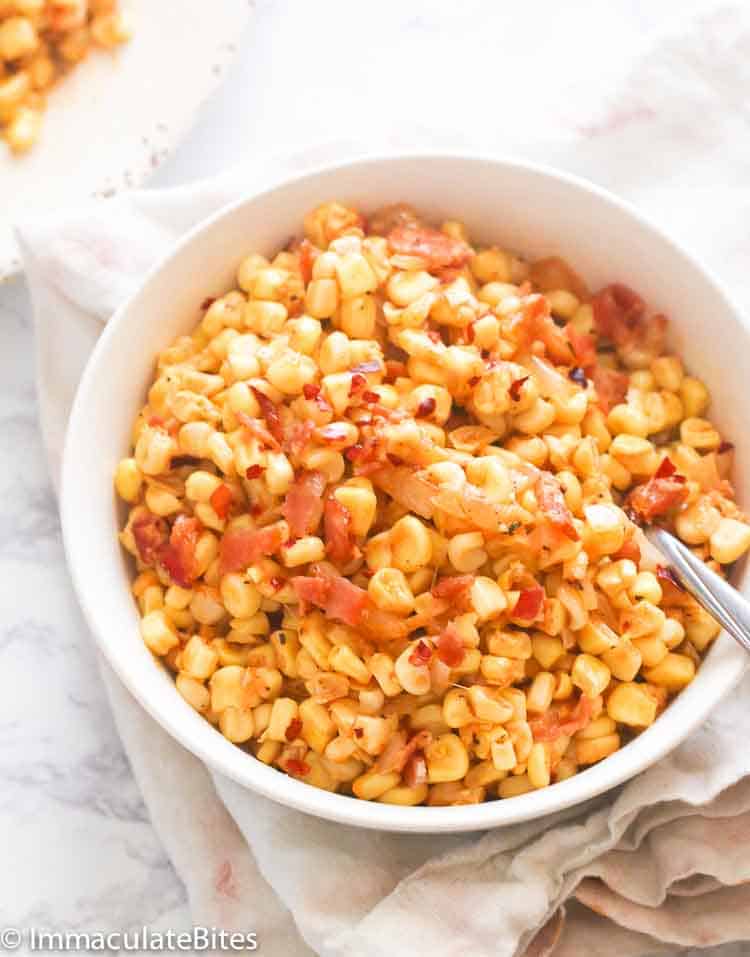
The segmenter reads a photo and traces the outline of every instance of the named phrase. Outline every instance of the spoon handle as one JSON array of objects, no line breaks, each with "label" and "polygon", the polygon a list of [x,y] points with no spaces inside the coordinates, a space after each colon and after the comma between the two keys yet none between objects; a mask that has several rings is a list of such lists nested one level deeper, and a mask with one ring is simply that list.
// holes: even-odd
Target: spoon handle
[{"label": "spoon handle", "polygon": [[665,557],[681,585],[703,606],[746,651],[750,652],[750,603],[726,581],[710,569],[673,535],[657,527],[651,527],[645,530],[648,539]]}]

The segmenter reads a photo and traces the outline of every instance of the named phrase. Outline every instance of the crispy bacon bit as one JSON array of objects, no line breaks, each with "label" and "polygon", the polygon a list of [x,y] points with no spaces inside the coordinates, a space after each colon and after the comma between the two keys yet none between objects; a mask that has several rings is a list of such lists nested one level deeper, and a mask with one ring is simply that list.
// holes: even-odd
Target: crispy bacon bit
[{"label": "crispy bacon bit", "polygon": [[269,526],[259,530],[243,529],[227,531],[220,542],[220,574],[225,574],[243,569],[256,562],[261,558],[272,554],[278,550],[282,543],[282,534],[279,526]]},{"label": "crispy bacon bit", "polygon": [[201,310],[204,311],[208,310],[213,303],[216,302],[216,297],[209,296],[204,299],[201,304]]},{"label": "crispy bacon bit", "polygon": [[425,398],[419,402],[416,412],[416,417],[421,418],[425,418],[431,415],[435,411],[436,405],[436,399],[430,396]]},{"label": "crispy bacon bit", "polygon": [[265,424],[258,419],[252,417],[242,411],[238,411],[236,414],[238,420],[247,432],[267,447],[277,451],[281,448],[279,441],[273,436]]},{"label": "crispy bacon bit", "polygon": [[468,593],[475,580],[475,576],[469,574],[465,575],[444,577],[432,587],[431,593],[434,598],[441,599],[446,599],[453,603],[457,604],[463,601],[468,597]]},{"label": "crispy bacon bit", "polygon": [[454,625],[451,622],[442,632],[437,640],[436,647],[436,652],[439,659],[450,668],[457,668],[463,661],[465,654],[463,642],[459,634]]},{"label": "crispy bacon bit", "polygon": [[562,736],[571,736],[586,727],[590,723],[594,709],[595,701],[582,694],[575,706],[563,706],[557,709],[550,709],[541,716],[529,722],[535,741],[552,742]]},{"label": "crispy bacon bit", "polygon": [[326,477],[319,471],[307,471],[300,474],[287,492],[282,509],[282,514],[289,524],[291,534],[298,538],[311,534],[317,529],[323,514],[323,494],[326,484]]},{"label": "crispy bacon bit", "polygon": [[308,400],[312,400],[316,398],[320,393],[320,387],[314,384],[307,383],[303,385],[303,394],[304,398]]},{"label": "crispy bacon bit", "polygon": [[226,483],[222,483],[215,490],[210,497],[210,505],[220,519],[226,519],[230,511],[234,501],[234,496],[232,490]]},{"label": "crispy bacon bit", "polygon": [[302,730],[303,724],[302,720],[299,718],[293,718],[287,727],[285,733],[285,737],[287,741],[292,741],[299,736]]},{"label": "crispy bacon bit", "polygon": [[298,249],[300,272],[306,286],[312,280],[313,265],[318,254],[318,251],[308,239],[303,239],[300,243]]},{"label": "crispy bacon bit", "polygon": [[511,382],[509,389],[509,394],[512,401],[516,402],[520,400],[521,396],[521,391],[524,384],[529,378],[529,376],[524,376]]},{"label": "crispy bacon bit", "polygon": [[717,454],[723,454],[734,450],[735,446],[733,442],[727,441],[722,441],[717,449]]},{"label": "crispy bacon bit", "polygon": [[413,754],[406,764],[402,773],[403,780],[407,787],[411,788],[415,788],[427,782],[428,778],[428,774],[425,756],[420,750]]},{"label": "crispy bacon bit", "polygon": [[409,225],[398,225],[390,232],[387,238],[393,253],[421,258],[428,269],[442,269],[448,267],[463,267],[473,255],[472,249],[463,241],[452,238],[437,230]]},{"label": "crispy bacon bit", "polygon": [[538,585],[533,587],[521,590],[517,601],[512,612],[512,617],[519,619],[526,622],[533,622],[543,617],[545,593],[543,588]]},{"label": "crispy bacon bit", "polygon": [[259,405],[269,431],[278,444],[282,444],[284,437],[284,432],[279,411],[275,403],[258,388],[251,386],[252,391]]},{"label": "crispy bacon bit", "polygon": [[145,565],[153,565],[157,560],[161,550],[168,540],[169,534],[169,528],[167,523],[163,518],[148,513],[139,516],[133,521],[131,528],[140,559]]},{"label": "crispy bacon bit", "polygon": [[535,490],[540,508],[548,522],[559,529],[571,540],[578,540],[579,536],[573,523],[573,519],[567,505],[562,491],[558,482],[552,474],[545,471],[541,471],[537,480]]},{"label": "crispy bacon bit", "polygon": [[258,464],[250,465],[246,470],[246,478],[251,480],[259,478],[264,472],[264,467]]},{"label": "crispy bacon bit", "polygon": [[576,363],[580,366],[585,369],[594,365],[597,359],[594,339],[590,336],[579,332],[572,323],[568,323],[564,330],[567,337],[570,343]]},{"label": "crispy bacon bit", "polygon": [[408,659],[411,664],[417,667],[427,665],[430,661],[432,657],[432,650],[426,642],[420,640],[414,647]]},{"label": "crispy bacon bit", "polygon": [[375,764],[375,769],[380,773],[389,773],[393,771],[402,772],[410,758],[415,754],[427,748],[432,741],[432,733],[425,729],[416,733],[407,741],[406,732],[401,730],[396,732],[389,740],[387,745]]},{"label": "crispy bacon bit", "polygon": [[597,365],[588,369],[588,376],[593,382],[597,394],[598,404],[605,413],[609,412],[614,406],[623,402],[626,398],[629,382],[629,378],[627,374],[616,370]]},{"label": "crispy bacon bit", "polygon": [[198,573],[195,557],[196,546],[203,527],[197,518],[178,515],[174,522],[170,534],[169,542],[160,550],[159,561],[167,571],[172,581],[181,587],[187,588],[191,586]]},{"label": "crispy bacon bit", "polygon": [[352,367],[349,371],[354,374],[367,374],[381,372],[382,370],[382,365],[380,361],[376,359],[364,361]]},{"label": "crispy bacon bit", "polygon": [[352,520],[350,510],[334,497],[330,496],[325,502],[324,515],[324,529],[326,544],[326,553],[335,564],[343,564],[352,560],[355,555],[355,547],[351,530]]},{"label": "crispy bacon bit", "polygon": [[284,439],[283,446],[284,450],[288,455],[295,456],[299,456],[303,451],[307,445],[315,429],[314,423],[309,420],[302,421],[294,420],[288,429]]},{"label": "crispy bacon bit", "polygon": [[291,584],[301,602],[306,602],[321,608],[327,617],[334,618],[355,627],[361,622],[364,610],[368,603],[368,593],[341,576],[319,577],[310,577],[298,576],[291,579]]},{"label": "crispy bacon bit", "polygon": [[376,392],[371,391],[367,390],[368,391],[363,392],[361,398],[363,402],[368,403],[374,403],[379,401],[380,397]]},{"label": "crispy bacon bit", "polygon": [[298,759],[291,758],[286,761],[286,769],[287,773],[296,777],[306,777],[310,772],[311,768],[305,761]]},{"label": "crispy bacon bit", "polygon": [[651,479],[633,489],[626,500],[627,505],[639,521],[650,523],[655,518],[663,515],[684,502],[688,497],[687,481],[685,476],[678,473],[674,464],[669,457],[665,456]]},{"label": "crispy bacon bit", "polygon": [[673,569],[667,566],[662,565],[658,565],[656,569],[656,574],[657,578],[670,584],[681,591],[685,590]]},{"label": "crispy bacon bit", "polygon": [[624,344],[633,332],[642,322],[645,316],[645,303],[635,291],[622,283],[615,283],[605,287],[594,296],[591,302],[596,326],[599,333],[618,345]]}]

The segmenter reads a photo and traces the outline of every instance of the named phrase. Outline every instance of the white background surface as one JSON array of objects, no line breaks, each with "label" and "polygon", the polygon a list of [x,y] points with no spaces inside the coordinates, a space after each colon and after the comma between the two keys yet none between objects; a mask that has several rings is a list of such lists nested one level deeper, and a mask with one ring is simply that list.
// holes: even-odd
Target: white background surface
[{"label": "white background surface", "polygon": [[[72,596],[64,563],[58,523],[36,422],[29,309],[22,282],[0,288],[0,440],[4,454],[0,480],[0,833],[4,867],[0,873],[0,926],[37,926],[50,929],[121,930],[142,926],[184,928],[190,924],[184,893],[148,821],[109,716],[90,641]],[[496,133],[506,123],[527,124],[530,132],[567,109],[554,77],[563,73],[581,98],[590,97],[626,69],[630,58],[657,31],[697,4],[666,0],[616,0],[562,4],[527,0],[520,6],[476,0],[407,2],[259,0],[255,26],[242,43],[240,57],[219,94],[203,108],[193,132],[151,182],[158,186],[176,185],[241,162],[258,163],[267,155],[337,138],[378,142],[378,130],[406,142],[425,133],[445,144],[482,146],[483,130]],[[721,957],[750,956],[750,946],[725,948]]]}]

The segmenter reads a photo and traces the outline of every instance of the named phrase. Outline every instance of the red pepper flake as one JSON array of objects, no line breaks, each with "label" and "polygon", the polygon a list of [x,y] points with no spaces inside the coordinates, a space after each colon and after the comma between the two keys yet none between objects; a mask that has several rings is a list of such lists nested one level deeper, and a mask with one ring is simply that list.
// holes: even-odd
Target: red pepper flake
[{"label": "red pepper flake", "polygon": [[668,456],[665,456],[662,460],[658,468],[654,474],[654,478],[666,478],[674,475],[677,470],[674,464]]},{"label": "red pepper flake", "polygon": [[727,441],[722,441],[719,446],[717,450],[717,454],[723,454],[734,450],[735,446],[733,442]]},{"label": "red pepper flake", "polygon": [[368,391],[363,392],[361,398],[363,402],[368,403],[372,403],[380,401],[380,396],[375,392],[367,390]]},{"label": "red pepper flake", "polygon": [[162,417],[155,415],[151,415],[147,421],[147,423],[150,427],[157,428],[163,428],[165,425],[165,421]]},{"label": "red pepper flake", "polygon": [[216,297],[209,297],[211,296],[205,298],[201,304],[201,310],[204,311],[208,310],[215,301],[216,303]]},{"label": "red pepper flake", "polygon": [[303,394],[305,399],[310,400],[314,400],[320,393],[320,387],[314,384],[307,383],[303,385]]},{"label": "red pepper flake", "polygon": [[358,364],[351,368],[349,371],[356,374],[365,373],[374,373],[382,371],[382,366],[379,360],[369,360]]},{"label": "red pepper flake", "polygon": [[344,450],[344,456],[350,461],[356,461],[361,458],[364,452],[364,446],[359,443],[345,449]]},{"label": "red pepper flake", "polygon": [[284,585],[284,580],[278,577],[274,576],[269,581],[269,585],[272,587],[274,591],[279,591]]},{"label": "red pepper flake", "polygon": [[360,738],[362,738],[364,734],[364,729],[360,727],[355,727],[354,729],[354,733],[355,737]]},{"label": "red pepper flake", "polygon": [[407,367],[403,361],[395,359],[387,359],[385,363],[385,377],[386,381],[392,381],[400,377],[406,376],[407,372]]},{"label": "red pepper flake", "polygon": [[472,388],[476,387],[481,380],[481,376],[473,376],[468,381],[468,385]]},{"label": "red pepper flake", "polygon": [[436,402],[435,398],[430,396],[420,401],[416,411],[416,417],[423,418],[430,416],[436,409]]},{"label": "red pepper flake", "polygon": [[285,541],[287,542],[282,543],[284,548],[290,548],[295,544],[298,539],[294,538],[295,537],[291,537]]},{"label": "red pepper flake", "polygon": [[255,464],[248,467],[245,474],[247,479],[257,479],[262,475],[264,471],[264,467],[258,464]]},{"label": "red pepper flake", "polygon": [[475,333],[474,324],[476,320],[472,320],[467,326],[465,330],[466,338],[467,342],[470,343],[474,341],[475,337]]},{"label": "red pepper flake", "polygon": [[349,392],[350,397],[355,395],[359,391],[365,387],[367,383],[365,376],[359,373],[354,373],[352,376]]},{"label": "red pepper flake", "polygon": [[289,759],[286,763],[286,770],[288,774],[298,777],[304,777],[310,773],[310,766],[304,761],[296,759]]},{"label": "red pepper flake", "polygon": [[257,503],[250,506],[250,513],[254,518],[262,514],[264,510],[262,504]]},{"label": "red pepper flake", "polygon": [[415,666],[423,666],[429,663],[432,657],[432,650],[426,642],[420,640],[412,651],[408,659],[411,664]]},{"label": "red pepper flake", "polygon": [[293,718],[290,722],[285,731],[285,737],[287,741],[292,741],[299,736],[302,730],[303,724],[302,720],[299,718]]},{"label": "red pepper flake", "polygon": [[509,394],[512,401],[516,402],[520,400],[521,396],[521,390],[524,384],[529,379],[529,375],[515,380],[511,384],[509,388]]},{"label": "red pepper flake", "polygon": [[387,453],[386,456],[390,463],[395,466],[400,466],[404,464],[404,460],[400,457],[396,455],[391,453]]},{"label": "red pepper flake", "polygon": [[230,511],[234,501],[234,496],[230,487],[226,483],[221,483],[210,496],[210,505],[220,519],[226,519]]}]

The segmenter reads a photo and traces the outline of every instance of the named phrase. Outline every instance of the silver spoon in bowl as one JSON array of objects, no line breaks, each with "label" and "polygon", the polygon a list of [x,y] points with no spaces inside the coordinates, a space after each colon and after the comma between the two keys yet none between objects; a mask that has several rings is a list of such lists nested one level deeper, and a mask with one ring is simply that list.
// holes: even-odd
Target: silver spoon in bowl
[{"label": "silver spoon in bowl", "polygon": [[725,580],[709,568],[672,534],[656,526],[649,526],[643,530],[647,538],[662,554],[668,561],[670,569],[681,586],[700,603],[703,607],[746,651],[750,652],[750,603]]}]

